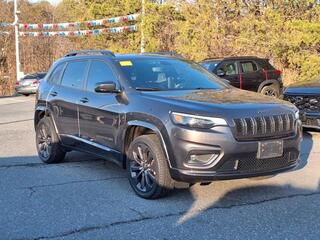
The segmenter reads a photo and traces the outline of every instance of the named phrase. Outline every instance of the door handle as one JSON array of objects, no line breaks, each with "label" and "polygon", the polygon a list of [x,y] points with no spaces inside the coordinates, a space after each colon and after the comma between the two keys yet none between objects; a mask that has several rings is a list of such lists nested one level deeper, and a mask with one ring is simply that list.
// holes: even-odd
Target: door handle
[{"label": "door handle", "polygon": [[86,97],[84,97],[80,99],[80,102],[85,103],[89,102],[89,99]]},{"label": "door handle", "polygon": [[53,98],[54,97],[58,95],[58,93],[54,91],[55,92],[51,92],[50,94]]}]

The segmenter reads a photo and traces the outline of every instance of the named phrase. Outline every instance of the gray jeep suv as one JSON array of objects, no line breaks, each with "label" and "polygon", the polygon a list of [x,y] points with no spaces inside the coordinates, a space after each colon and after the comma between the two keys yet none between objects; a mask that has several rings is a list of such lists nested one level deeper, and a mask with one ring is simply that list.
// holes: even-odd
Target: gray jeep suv
[{"label": "gray jeep suv", "polygon": [[296,167],[299,159],[301,136],[301,124],[297,108],[290,103],[254,93],[237,89],[223,82],[196,63],[172,56],[148,54],[116,55],[109,51],[82,51],[70,53],[54,63],[46,77],[41,83],[37,94],[34,119],[37,149],[40,159],[48,164],[62,161],[66,153],[71,150],[84,151],[115,162],[127,171],[129,181],[134,191],[143,198],[159,198],[179,184],[200,182],[205,183],[220,179],[245,178],[277,174]]}]

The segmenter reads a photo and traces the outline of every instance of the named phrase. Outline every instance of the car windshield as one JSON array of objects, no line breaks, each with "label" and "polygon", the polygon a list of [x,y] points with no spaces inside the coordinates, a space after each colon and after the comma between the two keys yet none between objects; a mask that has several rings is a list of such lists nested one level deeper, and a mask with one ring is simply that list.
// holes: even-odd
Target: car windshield
[{"label": "car windshield", "polygon": [[28,75],[24,76],[23,80],[24,79],[36,79],[37,76],[32,74],[33,75]]},{"label": "car windshield", "polygon": [[130,82],[132,86],[138,90],[153,91],[182,90],[209,89],[221,90],[229,86],[223,82],[196,63],[180,59],[150,58],[144,58],[142,59],[120,60],[119,64],[127,78]]},{"label": "car windshield", "polygon": [[45,77],[46,75],[46,73],[34,73],[36,74],[31,74],[24,76],[23,80],[24,79],[41,79]]},{"label": "car windshield", "polygon": [[200,63],[202,66],[210,71],[213,71],[216,67],[221,61],[212,61],[208,62],[202,62]]}]

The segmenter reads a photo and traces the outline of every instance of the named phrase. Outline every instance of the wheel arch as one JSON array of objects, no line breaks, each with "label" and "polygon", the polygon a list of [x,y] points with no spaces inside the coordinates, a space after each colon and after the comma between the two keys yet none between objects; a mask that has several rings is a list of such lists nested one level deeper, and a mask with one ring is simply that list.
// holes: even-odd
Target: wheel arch
[{"label": "wheel arch", "polygon": [[38,105],[37,107],[36,105],[34,116],[34,127],[35,129],[37,125],[41,119],[45,116],[47,111],[45,106]]},{"label": "wheel arch", "polygon": [[40,120],[44,117],[50,117],[52,121],[57,134],[59,136],[55,120],[53,119],[53,115],[50,109],[45,106],[40,105],[36,106],[34,116],[34,127],[35,129]]},{"label": "wheel arch", "polygon": [[156,134],[158,137],[161,143],[161,147],[163,150],[167,159],[168,166],[171,168],[171,164],[170,163],[168,150],[164,139],[163,135],[160,130],[157,126],[151,123],[139,120],[132,120],[134,121],[129,121],[125,130],[123,134],[123,140],[122,149],[123,155],[123,159],[122,164],[124,169],[126,165],[126,154],[130,144],[135,137],[143,135],[152,134]]},{"label": "wheel arch", "polygon": [[259,86],[258,91],[260,93],[262,91],[263,87],[273,85],[277,85],[279,88],[280,91],[280,84],[277,80],[273,79],[269,79],[271,80],[266,80],[262,82]]}]

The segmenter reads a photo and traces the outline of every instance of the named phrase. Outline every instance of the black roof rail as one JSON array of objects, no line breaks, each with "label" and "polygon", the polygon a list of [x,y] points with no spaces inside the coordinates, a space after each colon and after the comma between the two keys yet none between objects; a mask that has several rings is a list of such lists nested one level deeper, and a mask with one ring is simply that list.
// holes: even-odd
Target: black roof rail
[{"label": "black roof rail", "polygon": [[256,56],[226,56],[224,57],[212,57],[203,59],[202,61],[218,60],[223,60],[244,59],[248,58],[251,59],[249,58],[253,59],[260,58]]},{"label": "black roof rail", "polygon": [[104,55],[108,56],[115,57],[115,55],[112,51],[106,50],[79,50],[81,51],[76,51],[67,53],[64,57],[70,57],[80,55]]},{"label": "black roof rail", "polygon": [[184,57],[175,51],[161,51],[159,52],[147,52],[143,54],[158,55],[170,56],[182,58]]},{"label": "black roof rail", "polygon": [[220,60],[225,58],[222,57],[209,57],[211,58],[206,58],[200,61],[216,60]]}]

